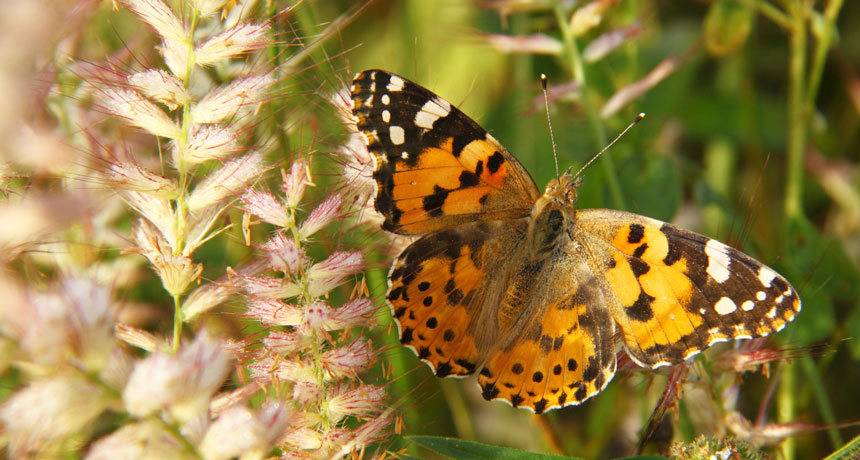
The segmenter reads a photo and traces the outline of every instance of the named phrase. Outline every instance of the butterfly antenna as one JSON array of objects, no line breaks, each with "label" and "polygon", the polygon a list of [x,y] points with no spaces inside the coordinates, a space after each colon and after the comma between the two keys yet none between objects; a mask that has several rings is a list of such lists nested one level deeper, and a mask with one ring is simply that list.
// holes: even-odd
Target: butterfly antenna
[{"label": "butterfly antenna", "polygon": [[557,180],[559,177],[559,171],[557,153],[556,148],[556,144],[554,138],[550,116],[547,89],[547,78],[545,74],[541,74],[541,82],[545,103],[546,113],[548,126],[552,144],[552,149],[555,162],[556,176]]},{"label": "butterfly antenna", "polygon": [[605,152],[615,144],[621,137],[635,125],[645,117],[645,113],[643,112],[638,114],[635,120],[633,121],[622,131],[606,146],[595,155],[583,166],[580,169],[573,177],[576,178],[591,164]]}]

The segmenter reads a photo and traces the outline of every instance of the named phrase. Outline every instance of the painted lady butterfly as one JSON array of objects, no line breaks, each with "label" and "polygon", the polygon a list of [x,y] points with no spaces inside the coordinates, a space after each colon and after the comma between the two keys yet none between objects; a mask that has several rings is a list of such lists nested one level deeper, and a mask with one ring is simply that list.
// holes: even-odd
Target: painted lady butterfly
[{"label": "painted lady butterfly", "polygon": [[802,306],[797,293],[782,276],[748,256],[713,239],[650,218],[615,210],[575,208],[579,181],[568,173],[550,182],[542,195],[525,168],[495,139],[461,111],[423,87],[383,70],[367,70],[356,75],[352,87],[353,114],[375,162],[373,177],[377,185],[375,207],[384,217],[383,229],[399,234],[421,236],[401,253],[390,270],[387,299],[399,327],[401,342],[431,366],[437,376],[467,376],[479,370],[478,382],[486,399],[500,399],[538,413],[581,402],[603,390],[616,372],[615,335],[619,330],[628,354],[639,365],[652,368],[680,363],[717,342],[770,335],[794,319]]}]

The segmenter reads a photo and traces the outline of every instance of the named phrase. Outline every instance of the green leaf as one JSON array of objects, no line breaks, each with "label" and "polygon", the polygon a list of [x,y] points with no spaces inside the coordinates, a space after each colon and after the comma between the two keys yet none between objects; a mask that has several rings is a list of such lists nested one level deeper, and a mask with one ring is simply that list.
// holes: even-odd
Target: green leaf
[{"label": "green leaf", "polygon": [[671,221],[680,207],[682,195],[681,177],[677,166],[671,159],[663,155],[653,154],[651,155],[632,155],[620,168],[619,177],[630,211],[660,220]]},{"label": "green leaf", "polygon": [[754,15],[754,10],[745,4],[734,0],[721,0],[711,5],[705,19],[704,37],[707,50],[713,55],[722,56],[733,52],[745,44],[750,32]]},{"label": "green leaf", "polygon": [[849,460],[858,458],[860,455],[860,436],[857,436],[850,441],[835,452],[824,459],[826,460]]},{"label": "green leaf", "polygon": [[[435,452],[454,459],[463,460],[576,460],[578,458],[557,455],[536,453],[507,447],[495,446],[452,438],[425,436],[408,436],[407,439]],[[662,460],[666,457],[646,456],[632,456],[620,460]]]},{"label": "green leaf", "polygon": [[425,436],[410,436],[406,438],[426,448],[451,458],[462,460],[524,460],[528,459],[543,460],[570,460],[575,458],[548,454],[543,454],[505,447],[484,444],[452,438]]}]

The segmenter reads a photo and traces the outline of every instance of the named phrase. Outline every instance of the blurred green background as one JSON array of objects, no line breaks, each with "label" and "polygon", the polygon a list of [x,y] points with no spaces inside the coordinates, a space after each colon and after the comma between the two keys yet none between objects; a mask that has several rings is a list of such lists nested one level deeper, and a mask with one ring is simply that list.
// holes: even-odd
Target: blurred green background
[{"label": "blurred green background", "polygon": [[[389,69],[428,88],[459,107],[486,128],[523,162],[540,186],[556,175],[538,76],[544,72],[549,78],[552,119],[561,169],[580,167],[642,111],[648,116],[585,173],[579,206],[621,208],[678,224],[737,246],[782,272],[802,294],[803,310],[795,322],[767,342],[769,348],[793,351],[770,365],[770,380],[760,373],[744,373],[736,407],[747,419],[798,430],[795,437],[765,449],[788,458],[821,458],[860,432],[856,427],[827,431],[831,425],[856,421],[860,412],[860,278],[860,201],[858,115],[860,107],[860,3],[853,1],[619,1],[595,2],[503,1],[375,1],[368,4],[313,57],[321,66],[314,71],[346,86],[353,73],[369,68]],[[428,369],[391,338],[387,357],[395,364],[394,403],[402,408],[406,434],[442,435],[550,452],[554,438],[565,453],[588,458],[630,454],[665,385],[664,373],[621,373],[603,393],[581,406],[568,407],[539,418],[496,402],[483,402],[474,381],[438,381]],[[725,415],[725,377],[713,369],[715,360],[733,345],[725,343],[697,358],[677,414],[655,435],[659,439],[691,440],[699,435],[731,436],[728,422],[701,414]],[[352,1],[306,2],[297,15],[308,26],[357,11]],[[628,33],[623,43],[597,59],[587,58],[588,51],[619,29]],[[608,117],[600,114],[623,87],[633,95]],[[370,288],[379,295],[384,289],[385,267],[380,267]],[[804,347],[825,343],[827,351],[810,356]],[[500,49],[501,34],[517,52]],[[749,436],[771,433],[759,425]],[[587,16],[584,7],[603,13]]]}]

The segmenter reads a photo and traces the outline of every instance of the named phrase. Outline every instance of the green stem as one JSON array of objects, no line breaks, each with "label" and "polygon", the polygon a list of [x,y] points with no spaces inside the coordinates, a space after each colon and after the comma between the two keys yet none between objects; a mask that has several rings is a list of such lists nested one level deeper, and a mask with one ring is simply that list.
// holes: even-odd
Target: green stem
[{"label": "green stem", "polygon": [[174,304],[174,317],[173,340],[172,348],[174,352],[178,352],[182,332],[183,318],[180,297],[177,295],[173,296]]},{"label": "green stem", "polygon": [[[837,426],[836,417],[830,400],[827,391],[821,378],[821,372],[813,360],[810,356],[805,356],[799,360],[808,383],[812,391],[820,412],[825,423],[832,427]],[[830,428],[827,433],[834,448],[838,448],[843,444],[843,440],[837,428]]]},{"label": "green stem", "polygon": [[804,87],[807,65],[806,51],[807,43],[807,21],[808,17],[805,2],[799,0],[792,3],[790,9],[792,24],[790,35],[789,92],[788,108],[789,114],[786,186],[784,208],[787,220],[792,221],[803,217],[802,203],[803,183],[803,160],[808,135],[807,130],[808,111],[805,102]]},{"label": "green stem", "polygon": [[823,15],[824,21],[821,25],[814,50],[809,75],[809,80],[806,103],[809,110],[812,110],[817,96],[827,55],[830,49],[835,32],[835,24],[844,1],[842,0],[831,0],[826,7]]},{"label": "green stem", "polygon": [[764,0],[746,0],[745,3],[750,4],[758,9],[761,14],[767,17],[776,24],[789,32],[792,27],[792,22],[791,18],[778,8]]},{"label": "green stem", "polygon": [[[785,424],[795,423],[795,399],[797,396],[797,382],[795,378],[796,373],[794,364],[787,364],[783,369],[777,395],[778,406],[777,413],[778,423]],[[784,460],[792,460],[795,458],[795,440],[791,437],[787,437],[781,445]]]},{"label": "green stem", "polygon": [[[578,47],[562,7],[559,0],[553,0],[554,11],[558,25],[562,33],[565,49],[567,53],[574,80],[579,85],[582,104],[594,136],[596,152],[602,149],[608,143],[605,130],[589,98],[588,84],[585,70]],[[610,155],[604,155],[600,158],[613,206],[618,209],[627,209],[615,167]]]},{"label": "green stem", "polygon": [[[173,210],[178,238],[176,242],[177,246],[173,248],[174,255],[182,255],[185,247],[184,243],[185,231],[187,225],[185,203],[188,189],[188,170],[181,153],[174,158],[179,176],[179,193],[176,199],[175,206]],[[187,50],[186,69],[183,81],[186,90],[190,89],[190,83],[194,65],[194,42],[193,38],[199,15],[195,7],[190,13],[191,19],[187,37]],[[178,350],[182,332],[184,319],[182,313],[180,295],[173,295],[174,305],[173,342],[172,346],[174,353]],[[182,127],[180,136],[176,141],[183,149],[187,145],[191,127],[190,104],[184,104],[182,114]]]}]

